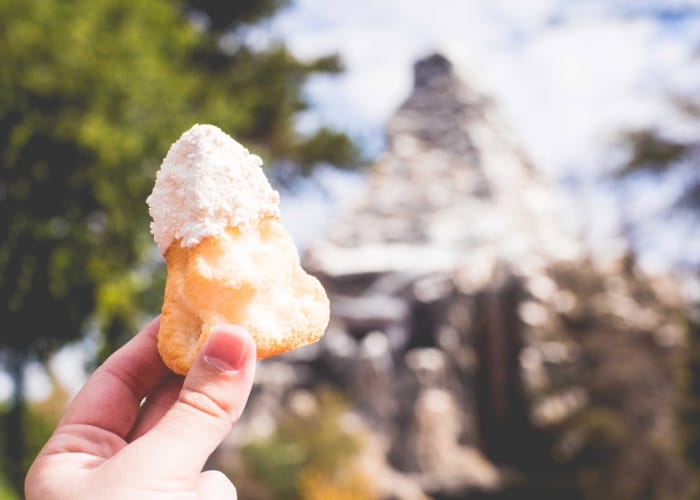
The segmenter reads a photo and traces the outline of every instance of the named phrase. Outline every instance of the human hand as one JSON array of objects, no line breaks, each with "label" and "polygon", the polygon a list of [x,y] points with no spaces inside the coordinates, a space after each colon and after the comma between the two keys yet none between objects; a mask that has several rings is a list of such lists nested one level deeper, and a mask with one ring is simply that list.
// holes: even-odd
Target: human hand
[{"label": "human hand", "polygon": [[164,366],[157,352],[156,339],[159,323],[158,317],[98,368],[72,402],[52,435],[30,468],[25,481],[26,500],[83,499],[236,499],[236,490],[228,478],[218,471],[201,472],[206,460],[225,437],[242,412],[253,384],[256,354],[253,339],[239,327],[224,325],[214,329],[185,379],[174,375]]}]

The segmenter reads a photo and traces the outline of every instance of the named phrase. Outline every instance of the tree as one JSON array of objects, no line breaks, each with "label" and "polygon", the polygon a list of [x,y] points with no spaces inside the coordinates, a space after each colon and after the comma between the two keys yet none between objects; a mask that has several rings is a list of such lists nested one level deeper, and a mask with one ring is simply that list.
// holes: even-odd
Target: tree
[{"label": "tree", "polygon": [[[693,225],[697,224],[700,207],[700,177],[698,173],[700,166],[700,138],[688,138],[683,140],[670,137],[660,130],[652,128],[646,128],[626,132],[623,139],[629,147],[629,155],[616,174],[624,182],[637,175],[651,176],[657,179],[670,175],[682,173],[685,183],[680,195],[669,204],[669,209],[664,213],[659,215],[668,219],[680,212],[689,214]],[[682,385],[679,389],[682,405],[679,423],[682,429],[683,441],[680,445],[688,462],[696,471],[700,471],[700,325],[698,321],[697,309],[700,305],[696,303],[688,306],[697,310],[689,314],[688,329],[689,333],[682,372]],[[700,118],[700,101],[697,96],[681,96],[673,99],[682,115],[696,121]],[[628,221],[632,234],[644,226],[644,221]],[[697,256],[692,256],[690,271],[695,274],[697,280],[698,265]],[[695,473],[700,477],[700,472]]]},{"label": "tree", "polygon": [[[302,137],[293,130],[294,116],[307,106],[300,91],[305,80],[315,72],[337,72],[342,68],[338,59],[332,56],[306,62],[296,59],[281,42],[259,51],[247,46],[240,29],[275,13],[285,3],[278,0],[231,2],[193,0],[189,2],[122,0],[0,0],[0,191],[0,322],[3,326],[0,348],[9,353],[7,368],[15,380],[15,397],[6,421],[6,451],[14,484],[21,486],[22,441],[23,367],[28,359],[44,360],[57,347],[82,335],[89,321],[103,330],[110,350],[129,334],[145,314],[158,310],[162,289],[163,268],[156,263],[144,201],[153,184],[155,172],[170,143],[194,123],[215,123],[270,160],[282,158],[307,165],[311,160],[351,163],[357,155],[346,136],[326,129],[311,137]],[[233,48],[220,43],[223,35],[238,41]],[[343,147],[323,147],[326,141]]]},{"label": "tree", "polygon": [[[679,197],[670,204],[671,211],[688,210],[697,211],[700,207],[700,178],[697,174],[700,149],[700,138],[695,137],[675,138],[661,130],[653,127],[647,127],[634,130],[628,130],[622,134],[622,143],[627,146],[629,153],[615,173],[618,179],[625,181],[639,175],[659,177],[675,173],[684,168],[693,174],[685,176],[685,186]],[[689,120],[696,123],[700,117],[700,101],[692,96],[685,96],[672,99],[679,113],[679,120]],[[666,212],[665,216],[672,215]]]}]

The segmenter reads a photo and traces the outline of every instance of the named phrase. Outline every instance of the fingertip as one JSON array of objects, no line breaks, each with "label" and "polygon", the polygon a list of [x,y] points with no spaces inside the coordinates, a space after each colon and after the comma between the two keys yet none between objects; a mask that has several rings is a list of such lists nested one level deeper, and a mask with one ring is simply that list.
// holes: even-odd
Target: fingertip
[{"label": "fingertip", "polygon": [[139,333],[152,337],[156,337],[160,328],[161,315],[159,314],[146,323],[140,331]]},{"label": "fingertip", "polygon": [[202,356],[206,364],[222,371],[240,371],[250,359],[255,359],[256,355],[256,347],[253,339],[246,329],[238,325],[232,324],[222,324],[214,327],[207,340],[204,346]]}]

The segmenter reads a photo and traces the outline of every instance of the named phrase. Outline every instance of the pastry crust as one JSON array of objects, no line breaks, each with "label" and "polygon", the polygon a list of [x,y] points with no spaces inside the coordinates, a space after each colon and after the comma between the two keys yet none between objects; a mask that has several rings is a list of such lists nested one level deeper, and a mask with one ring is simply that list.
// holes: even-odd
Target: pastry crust
[{"label": "pastry crust", "polygon": [[256,342],[258,360],[319,340],[323,334],[329,320],[329,301],[323,288],[317,279],[309,275],[302,269],[294,242],[277,217],[269,216],[260,220],[258,225],[242,231],[235,227],[228,227],[224,235],[207,237],[194,246],[184,247],[177,240],[166,250],[167,276],[158,341],[158,349],[163,360],[170,369],[179,374],[186,374],[214,326],[224,323],[236,324],[246,328]]}]

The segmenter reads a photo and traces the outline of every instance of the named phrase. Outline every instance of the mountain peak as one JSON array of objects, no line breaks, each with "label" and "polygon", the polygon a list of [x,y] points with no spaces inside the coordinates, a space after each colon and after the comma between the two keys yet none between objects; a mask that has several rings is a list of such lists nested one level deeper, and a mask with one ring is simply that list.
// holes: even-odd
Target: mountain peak
[{"label": "mountain peak", "polygon": [[469,87],[456,73],[452,63],[441,54],[433,54],[414,63],[414,89],[386,125],[387,148],[369,175],[366,191],[353,210],[346,212],[328,237],[328,244],[348,249],[347,259],[335,248],[327,252],[328,262],[322,263],[324,250],[311,249],[320,267],[334,267],[338,260],[342,260],[332,273],[360,273],[372,269],[415,269],[418,262],[434,268],[448,268],[468,250],[472,251],[477,247],[505,252],[504,258],[518,265],[531,255],[555,258],[571,256],[576,247],[566,226],[562,221],[556,190],[544,179],[509,135],[507,126],[501,122],[496,105],[487,97]]},{"label": "mountain peak", "polygon": [[438,53],[434,53],[417,61],[414,65],[414,88],[431,87],[437,82],[453,79],[453,65],[446,57]]}]

